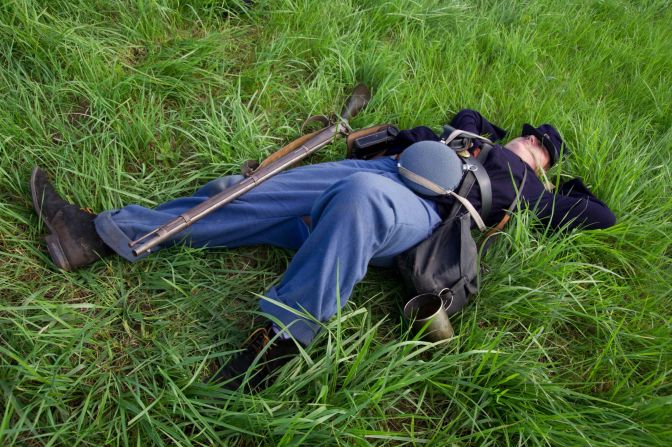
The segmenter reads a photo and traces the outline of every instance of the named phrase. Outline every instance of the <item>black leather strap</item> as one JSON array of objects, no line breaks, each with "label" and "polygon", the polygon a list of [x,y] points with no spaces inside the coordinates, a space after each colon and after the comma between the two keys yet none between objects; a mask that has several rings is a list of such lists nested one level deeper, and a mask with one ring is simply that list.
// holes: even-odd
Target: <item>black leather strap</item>
[{"label": "black leather strap", "polygon": [[483,220],[487,219],[491,211],[492,205],[492,188],[490,178],[483,165],[477,158],[470,157],[466,162],[475,166],[475,170],[471,171],[479,185],[481,196],[481,205],[480,214]]},{"label": "black leather strap", "polygon": [[[483,163],[494,146],[485,142],[481,148],[480,152],[476,158],[471,156],[465,160],[467,163],[472,164],[478,168],[475,171],[471,171],[466,175],[458,192],[462,197],[466,197],[477,180],[481,191],[481,210],[480,214],[484,221],[486,220],[491,210],[492,204],[492,189],[490,179],[483,165]],[[456,200],[449,211],[448,219],[456,216],[459,210],[462,205]]]}]

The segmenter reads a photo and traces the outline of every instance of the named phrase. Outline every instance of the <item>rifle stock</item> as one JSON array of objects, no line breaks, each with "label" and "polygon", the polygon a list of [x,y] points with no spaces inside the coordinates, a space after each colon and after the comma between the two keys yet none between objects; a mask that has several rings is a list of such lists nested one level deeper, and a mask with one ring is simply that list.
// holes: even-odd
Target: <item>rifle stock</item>
[{"label": "rifle stock", "polygon": [[362,109],[367,105],[370,100],[371,96],[369,89],[363,84],[358,84],[351,95],[348,99],[341,113],[341,118],[347,122],[349,119],[355,117],[359,112]]},{"label": "rifle stock", "polygon": [[370,101],[370,93],[366,86],[359,84],[347,101],[341,113],[341,121],[314,133],[300,138],[299,146],[289,152],[283,153],[286,148],[298,144],[292,143],[279,151],[282,155],[276,158],[268,157],[260,167],[245,179],[210,198],[177,217],[135,240],[129,242],[129,246],[135,256],[150,252],[154,247],[175,236],[195,222],[219,208],[234,200],[264,181],[303,159],[330,143],[339,135],[346,135],[351,131],[347,121],[356,115]]}]

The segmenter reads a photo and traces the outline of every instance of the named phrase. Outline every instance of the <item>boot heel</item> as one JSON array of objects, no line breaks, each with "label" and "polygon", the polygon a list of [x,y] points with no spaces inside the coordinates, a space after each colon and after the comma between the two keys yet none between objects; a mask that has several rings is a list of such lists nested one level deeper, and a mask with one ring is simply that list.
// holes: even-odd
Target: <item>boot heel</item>
[{"label": "boot heel", "polygon": [[68,271],[72,270],[63,249],[62,249],[60,241],[57,235],[53,234],[48,234],[45,238],[46,243],[48,251],[55,265],[60,269]]}]

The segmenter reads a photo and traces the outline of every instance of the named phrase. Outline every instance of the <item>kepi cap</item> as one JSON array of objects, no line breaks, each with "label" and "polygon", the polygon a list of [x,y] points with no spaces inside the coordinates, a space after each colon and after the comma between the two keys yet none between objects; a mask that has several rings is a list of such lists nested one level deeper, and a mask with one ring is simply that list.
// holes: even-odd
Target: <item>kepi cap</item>
[{"label": "kepi cap", "polygon": [[553,166],[558,160],[561,154],[566,154],[567,150],[559,133],[551,124],[543,124],[539,127],[535,127],[530,124],[525,123],[522,128],[521,136],[533,135],[538,138],[544,148],[548,151],[551,160],[550,165]]}]

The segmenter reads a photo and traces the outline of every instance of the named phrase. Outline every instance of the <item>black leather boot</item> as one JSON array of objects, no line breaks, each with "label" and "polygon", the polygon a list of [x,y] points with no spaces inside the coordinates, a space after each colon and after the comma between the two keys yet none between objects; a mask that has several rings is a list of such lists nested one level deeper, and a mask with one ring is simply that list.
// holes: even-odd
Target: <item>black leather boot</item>
[{"label": "black leather boot", "polygon": [[43,221],[50,232],[45,238],[50,256],[56,265],[61,269],[69,271],[90,264],[103,257],[114,253],[102,240],[97,234],[93,221],[96,215],[68,202],[61,198],[50,183],[46,174],[39,167],[35,167],[31,176],[30,183],[33,205],[38,215]]},{"label": "black leather boot", "polygon": [[[275,334],[270,325],[258,329],[251,334],[243,351],[237,354],[231,359],[210,379],[210,383],[219,383],[224,387],[231,390],[239,389],[245,383],[245,391],[259,392],[272,384],[280,368],[287,363],[299,353],[299,349],[295,340],[277,338],[271,343]],[[255,364],[253,371],[249,369]]]}]

